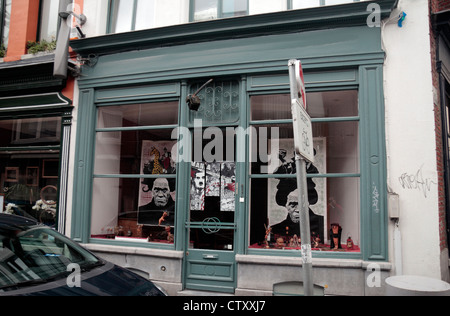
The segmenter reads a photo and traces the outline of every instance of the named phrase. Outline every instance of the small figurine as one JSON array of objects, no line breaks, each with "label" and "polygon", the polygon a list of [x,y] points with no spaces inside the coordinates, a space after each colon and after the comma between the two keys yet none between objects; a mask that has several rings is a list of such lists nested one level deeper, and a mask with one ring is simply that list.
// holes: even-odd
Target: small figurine
[{"label": "small figurine", "polygon": [[334,250],[342,249],[341,240],[342,231],[342,227],[338,224],[334,223],[335,224],[331,224],[330,236],[331,240],[331,244],[330,248]]},{"label": "small figurine", "polygon": [[159,225],[160,227],[162,223],[165,222],[165,218],[169,216],[168,212],[165,211],[162,216],[159,220]]},{"label": "small figurine", "polygon": [[320,242],[321,240],[318,234],[314,233],[312,235],[311,241],[312,239],[312,247],[315,248],[319,248]]},{"label": "small figurine", "polygon": [[347,240],[347,250],[353,250],[354,246],[354,243],[351,236],[349,236]]},{"label": "small figurine", "polygon": [[169,243],[173,243],[174,241],[174,236],[171,232],[171,227],[169,226],[167,226],[166,225],[165,230],[167,233],[167,240]]},{"label": "small figurine", "polygon": [[283,238],[281,237],[279,237],[276,241],[276,247],[277,249],[281,249],[285,247],[286,245]]},{"label": "small figurine", "polygon": [[290,245],[288,245],[292,248],[299,248],[300,246],[300,241],[297,235],[295,234],[290,240]]},{"label": "small figurine", "polygon": [[270,240],[270,236],[271,234],[272,228],[267,226],[266,224],[265,226],[265,231],[266,229],[264,240],[264,246],[266,249],[270,248],[269,244]]},{"label": "small figurine", "polygon": [[137,235],[138,237],[142,237],[143,225],[137,225]]}]

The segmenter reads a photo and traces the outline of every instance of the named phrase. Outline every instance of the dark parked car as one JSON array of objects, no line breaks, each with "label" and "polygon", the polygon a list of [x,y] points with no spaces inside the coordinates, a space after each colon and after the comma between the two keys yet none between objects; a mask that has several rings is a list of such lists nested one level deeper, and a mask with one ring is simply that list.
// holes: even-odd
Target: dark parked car
[{"label": "dark parked car", "polygon": [[48,227],[26,218],[13,215],[0,214],[0,296],[166,296],[165,291],[139,275],[101,259],[68,238]]}]

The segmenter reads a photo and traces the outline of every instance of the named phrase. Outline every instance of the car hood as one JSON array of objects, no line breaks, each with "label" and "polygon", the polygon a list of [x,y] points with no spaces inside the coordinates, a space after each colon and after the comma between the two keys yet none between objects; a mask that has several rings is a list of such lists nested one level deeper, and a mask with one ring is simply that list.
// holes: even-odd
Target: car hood
[{"label": "car hood", "polygon": [[12,291],[4,292],[0,292],[0,296],[165,296],[154,284],[126,269],[120,267],[109,262],[105,262],[105,264],[86,272],[82,272],[80,282],[81,287],[70,287],[68,284],[68,278],[63,278],[59,280],[37,285],[27,287]]}]

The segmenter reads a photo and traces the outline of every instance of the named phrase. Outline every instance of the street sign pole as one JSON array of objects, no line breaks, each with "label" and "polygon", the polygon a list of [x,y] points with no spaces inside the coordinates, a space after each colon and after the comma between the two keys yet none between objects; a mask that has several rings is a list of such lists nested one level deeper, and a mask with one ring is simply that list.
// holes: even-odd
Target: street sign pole
[{"label": "street sign pole", "polygon": [[311,240],[310,227],[309,206],[307,184],[306,158],[312,163],[314,159],[311,119],[306,112],[306,100],[304,79],[300,61],[296,60],[289,60],[289,68],[291,92],[292,110],[294,128],[295,150],[295,154],[297,177],[297,185],[299,193],[300,223],[302,254],[303,287],[305,296],[314,296]]}]

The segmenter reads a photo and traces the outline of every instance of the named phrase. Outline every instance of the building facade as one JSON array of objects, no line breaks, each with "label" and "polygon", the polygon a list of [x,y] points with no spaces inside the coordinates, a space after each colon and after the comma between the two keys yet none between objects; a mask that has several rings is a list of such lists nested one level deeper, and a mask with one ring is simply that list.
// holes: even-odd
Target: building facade
[{"label": "building facade", "polygon": [[[315,161],[307,166],[310,224],[312,235],[314,283],[324,288],[327,295],[383,295],[383,279],[396,274],[423,275],[449,281],[447,232],[448,204],[448,124],[445,113],[448,102],[448,18],[444,1],[381,1],[325,0],[310,1],[282,0],[215,1],[159,0],[150,1],[86,0],[76,3],[88,19],[82,30],[88,36],[70,41],[79,75],[63,109],[71,108],[70,132],[62,143],[60,158],[58,196],[66,206],[57,210],[65,233],[101,256],[154,280],[174,295],[186,290],[201,290],[244,295],[272,295],[275,283],[302,280],[296,177],[288,66],[289,59],[301,59],[305,77],[308,111],[312,119]],[[16,166],[14,156],[9,156],[4,177],[14,181],[23,168],[31,176],[33,166]],[[17,137],[11,136],[11,143],[0,150],[9,153]],[[5,59],[0,68],[8,68],[16,62]],[[0,123],[8,123],[10,113],[5,110]],[[28,93],[10,93],[13,100]]]},{"label": "building facade", "polygon": [[66,220],[68,171],[70,141],[72,120],[74,84],[74,78],[58,79],[53,76],[55,38],[57,33],[59,1],[1,0],[0,5],[0,126],[1,133],[0,148],[1,200],[0,205],[1,211],[32,217],[59,230],[64,232]]}]

